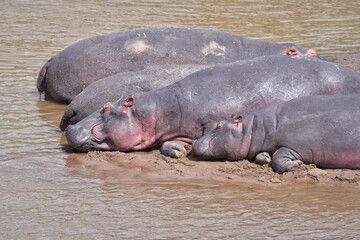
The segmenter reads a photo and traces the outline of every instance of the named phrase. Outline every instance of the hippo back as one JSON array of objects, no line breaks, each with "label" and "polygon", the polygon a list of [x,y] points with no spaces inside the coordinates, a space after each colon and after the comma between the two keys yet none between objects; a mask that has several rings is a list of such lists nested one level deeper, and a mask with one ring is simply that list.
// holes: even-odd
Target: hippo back
[{"label": "hippo back", "polygon": [[75,124],[92,113],[101,108],[107,102],[113,102],[119,99],[136,93],[148,91],[169,85],[179,80],[196,71],[206,68],[206,65],[194,65],[184,64],[182,65],[163,65],[151,66],[148,68],[140,71],[132,72],[127,72],[113,75],[99,80],[89,85],[79,94],[75,97],[65,110],[60,123],[60,129],[63,130],[69,125]]},{"label": "hippo back", "polygon": [[227,63],[243,59],[247,59],[259,56],[277,54],[282,54],[293,44],[282,44],[258,41],[215,30],[180,28],[156,28],[152,29],[141,29],[122,31],[88,38],[71,45],[49,60],[40,71],[37,83],[39,92],[45,91],[45,97],[56,101],[69,102],[87,86],[96,80],[123,72],[142,70],[153,65],[176,64],[191,64],[212,65],[222,63]]}]

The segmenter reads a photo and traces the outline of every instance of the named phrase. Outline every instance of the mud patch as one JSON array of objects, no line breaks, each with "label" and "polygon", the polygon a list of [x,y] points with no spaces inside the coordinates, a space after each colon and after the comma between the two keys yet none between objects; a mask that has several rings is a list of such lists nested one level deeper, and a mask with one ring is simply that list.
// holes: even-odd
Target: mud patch
[{"label": "mud patch", "polygon": [[122,178],[127,177],[132,178],[137,177],[157,179],[169,179],[186,180],[193,179],[209,181],[224,181],[236,183],[237,182],[267,185],[321,184],[331,185],[348,184],[360,186],[360,170],[328,169],[320,169],[313,165],[304,165],[299,167],[296,171],[282,174],[277,174],[267,165],[262,166],[247,160],[237,161],[199,161],[195,159],[188,158],[176,159],[164,156],[157,150],[147,152],[135,152],[131,153],[115,152],[101,152],[93,151],[85,155],[79,156],[78,160],[82,165],[85,168],[102,172],[102,177]]}]

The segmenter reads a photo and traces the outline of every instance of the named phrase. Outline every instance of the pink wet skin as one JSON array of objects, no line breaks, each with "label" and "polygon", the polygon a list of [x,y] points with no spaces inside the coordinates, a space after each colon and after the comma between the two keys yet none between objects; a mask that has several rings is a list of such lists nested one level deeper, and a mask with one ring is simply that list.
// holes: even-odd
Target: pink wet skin
[{"label": "pink wet skin", "polygon": [[313,49],[312,50],[311,48],[307,50],[305,54],[305,56],[314,57],[318,57],[318,56],[317,52]]},{"label": "pink wet skin", "polygon": [[301,53],[293,46],[290,47],[285,50],[285,51],[284,55],[295,56],[301,55]]}]

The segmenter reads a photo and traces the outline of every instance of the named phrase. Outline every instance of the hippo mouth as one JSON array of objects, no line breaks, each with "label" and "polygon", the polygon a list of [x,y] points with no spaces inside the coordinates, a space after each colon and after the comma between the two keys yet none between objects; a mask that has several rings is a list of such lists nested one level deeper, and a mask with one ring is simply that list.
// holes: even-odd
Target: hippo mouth
[{"label": "hippo mouth", "polygon": [[86,128],[76,125],[72,125],[67,127],[65,134],[67,140],[70,146],[80,152],[87,152],[93,150],[108,150],[111,146],[106,142],[104,137],[100,137],[102,136],[100,129],[101,129],[101,123],[94,123],[90,128]]},{"label": "hippo mouth", "polygon": [[203,159],[215,159],[214,154],[212,150],[212,146],[214,139],[215,138],[211,138],[207,140],[200,139],[194,140],[194,142],[192,144],[195,155]]}]

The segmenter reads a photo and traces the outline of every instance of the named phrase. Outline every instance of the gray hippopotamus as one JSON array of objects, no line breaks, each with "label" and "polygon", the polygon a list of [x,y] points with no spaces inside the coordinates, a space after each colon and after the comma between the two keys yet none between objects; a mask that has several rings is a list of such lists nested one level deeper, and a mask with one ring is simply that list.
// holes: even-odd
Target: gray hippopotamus
[{"label": "gray hippopotamus", "polygon": [[209,123],[229,118],[234,112],[268,107],[299,96],[329,94],[327,95],[360,92],[360,74],[340,65],[308,57],[295,57],[274,55],[261,57],[251,60],[219,65],[198,71],[175,83],[165,87],[147,92],[139,93],[112,103],[106,103],[103,108],[74,125],[67,128],[65,134],[70,145],[82,151],[86,151],[91,149],[128,151],[146,149],[161,146],[161,151],[164,155],[179,157],[187,150],[183,147],[203,135],[204,127]]},{"label": "gray hippopotamus", "polygon": [[169,85],[185,77],[190,74],[206,67],[205,65],[191,65],[184,64],[180,65],[162,65],[152,66],[143,70],[134,72],[127,72],[113,75],[109,77],[101,79],[87,86],[80,94],[76,96],[66,108],[61,120],[60,125],[61,130],[64,131],[68,125],[73,125],[102,107],[104,103],[115,101],[124,96],[129,96],[139,92],[143,92]]},{"label": "gray hippopotamus", "polygon": [[40,93],[45,91],[45,99],[68,103],[87,86],[95,81],[118,73],[142,70],[153,65],[176,64],[192,64],[211,65],[236,61],[265,55],[294,53],[307,54],[303,50],[289,43],[279,44],[249,39],[216,30],[181,28],[155,28],[151,29],[141,29],[121,31],[103,35],[91,37],[80,41],[68,47],[47,61],[40,71],[37,81],[37,87]]},{"label": "gray hippopotamus", "polygon": [[227,159],[231,160],[248,159],[253,159],[259,154],[266,152],[272,155],[271,165],[274,171],[280,173],[292,171],[300,164],[313,164],[322,168],[337,168],[360,169],[360,94],[328,96],[308,96],[294,99],[269,108],[251,112],[235,114],[229,121],[220,121],[215,127],[193,143],[193,153],[201,159]]}]

